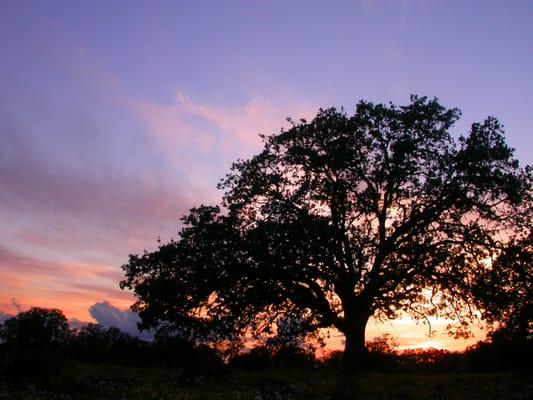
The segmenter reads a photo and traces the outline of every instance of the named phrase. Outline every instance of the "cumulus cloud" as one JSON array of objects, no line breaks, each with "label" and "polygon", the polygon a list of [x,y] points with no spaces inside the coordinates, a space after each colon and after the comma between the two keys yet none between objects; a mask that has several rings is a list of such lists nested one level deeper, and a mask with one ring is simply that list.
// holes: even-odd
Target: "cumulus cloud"
[{"label": "cumulus cloud", "polygon": [[104,301],[93,304],[89,309],[90,315],[101,325],[107,328],[111,327],[115,327],[131,335],[145,339],[149,339],[153,338],[153,332],[139,331],[137,325],[140,320],[138,314],[130,310],[122,310],[114,306],[107,301]]}]

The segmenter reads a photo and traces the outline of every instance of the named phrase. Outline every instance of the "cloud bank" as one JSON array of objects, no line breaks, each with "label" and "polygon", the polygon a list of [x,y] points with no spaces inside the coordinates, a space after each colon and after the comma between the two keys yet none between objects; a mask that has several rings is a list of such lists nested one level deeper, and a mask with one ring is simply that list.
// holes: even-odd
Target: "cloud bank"
[{"label": "cloud bank", "polygon": [[140,331],[137,326],[137,325],[140,320],[138,314],[130,310],[121,310],[106,301],[102,301],[92,305],[89,310],[90,314],[96,321],[98,323],[106,328],[115,327],[126,333],[127,333],[133,336],[148,340],[153,338],[154,333],[150,331]]}]

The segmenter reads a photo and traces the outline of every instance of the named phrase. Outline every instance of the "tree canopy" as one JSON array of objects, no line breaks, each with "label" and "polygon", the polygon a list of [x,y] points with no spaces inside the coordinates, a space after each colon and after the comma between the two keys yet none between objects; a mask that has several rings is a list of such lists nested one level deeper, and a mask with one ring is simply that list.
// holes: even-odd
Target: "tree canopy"
[{"label": "tree canopy", "polygon": [[[143,328],[163,328],[200,338],[237,340],[245,331],[260,334],[275,331],[276,321],[284,321],[284,334],[301,335],[333,326],[346,336],[345,361],[354,366],[364,355],[364,332],[369,317],[392,319],[405,312],[419,319],[437,315],[458,321],[452,328],[457,335],[465,334],[472,319],[481,313],[497,318],[498,303],[488,301],[482,288],[499,268],[515,268],[507,262],[490,262],[527,237],[531,232],[532,176],[530,167],[521,168],[504,138],[502,126],[493,116],[472,125],[469,134],[455,139],[450,130],[460,116],[460,110],[444,108],[436,99],[412,96],[409,105],[399,106],[359,102],[353,116],[335,108],[321,109],[312,121],[291,121],[291,128],[263,138],[264,150],[250,159],[237,161],[218,187],[225,192],[221,205],[195,207],[184,218],[179,238],[160,245],[156,251],[129,257],[121,287],[133,290],[137,300],[133,308],[139,312]],[[494,291],[506,289],[492,279]]]},{"label": "tree canopy", "polygon": [[20,313],[16,316],[8,319],[2,324],[0,324],[0,339],[8,346],[17,349],[46,347],[49,346],[63,346],[70,335],[68,321],[61,310],[35,307]]}]

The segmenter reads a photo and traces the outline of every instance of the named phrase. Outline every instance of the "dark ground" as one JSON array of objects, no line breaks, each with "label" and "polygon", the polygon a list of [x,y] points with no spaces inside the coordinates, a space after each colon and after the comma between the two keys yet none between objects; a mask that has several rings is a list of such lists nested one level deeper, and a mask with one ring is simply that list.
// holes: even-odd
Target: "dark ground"
[{"label": "dark ground", "polygon": [[279,370],[257,373],[230,370],[213,377],[198,376],[183,378],[182,370],[169,368],[144,368],[73,364],[55,376],[45,376],[22,379],[0,378],[0,399],[55,399],[59,400],[76,399],[133,399],[145,400],[154,399],[241,399],[264,400],[307,399],[333,399],[337,400],[352,399],[466,399],[470,400],[499,399],[527,400],[533,398],[533,373],[493,373],[489,374],[455,373],[440,374],[420,373],[363,374],[351,376],[342,376],[337,372],[327,369],[305,370]]}]

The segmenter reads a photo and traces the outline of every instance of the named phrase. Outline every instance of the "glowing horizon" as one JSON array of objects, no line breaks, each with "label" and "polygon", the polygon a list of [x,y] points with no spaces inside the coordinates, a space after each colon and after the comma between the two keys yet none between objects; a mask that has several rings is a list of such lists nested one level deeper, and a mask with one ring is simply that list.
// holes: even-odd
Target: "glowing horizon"
[{"label": "glowing horizon", "polygon": [[[430,337],[428,326],[407,317],[385,322],[379,322],[371,318],[367,326],[366,332],[367,342],[387,334],[396,342],[398,350],[413,349],[445,349],[451,351],[462,351],[486,337],[479,327],[473,327],[473,336],[468,339],[454,339],[446,333],[444,326],[451,321],[432,318],[432,328],[433,332]],[[58,308],[64,312],[67,318],[76,326],[96,322],[108,326],[115,326],[131,334],[144,336],[142,332],[138,332],[135,326],[138,319],[128,308],[135,301],[131,294],[127,293],[130,299],[116,299],[112,301],[90,298],[63,308],[56,302],[48,300],[37,301],[38,304],[22,304],[13,299],[7,302],[0,296],[0,317],[7,318],[15,315],[19,312],[28,310],[32,306],[51,308]],[[344,346],[344,335],[332,328],[331,330],[324,349],[319,349],[319,354],[337,350],[342,350]],[[99,316],[94,315],[93,308],[101,304]],[[89,302],[90,307],[82,309]]]}]

